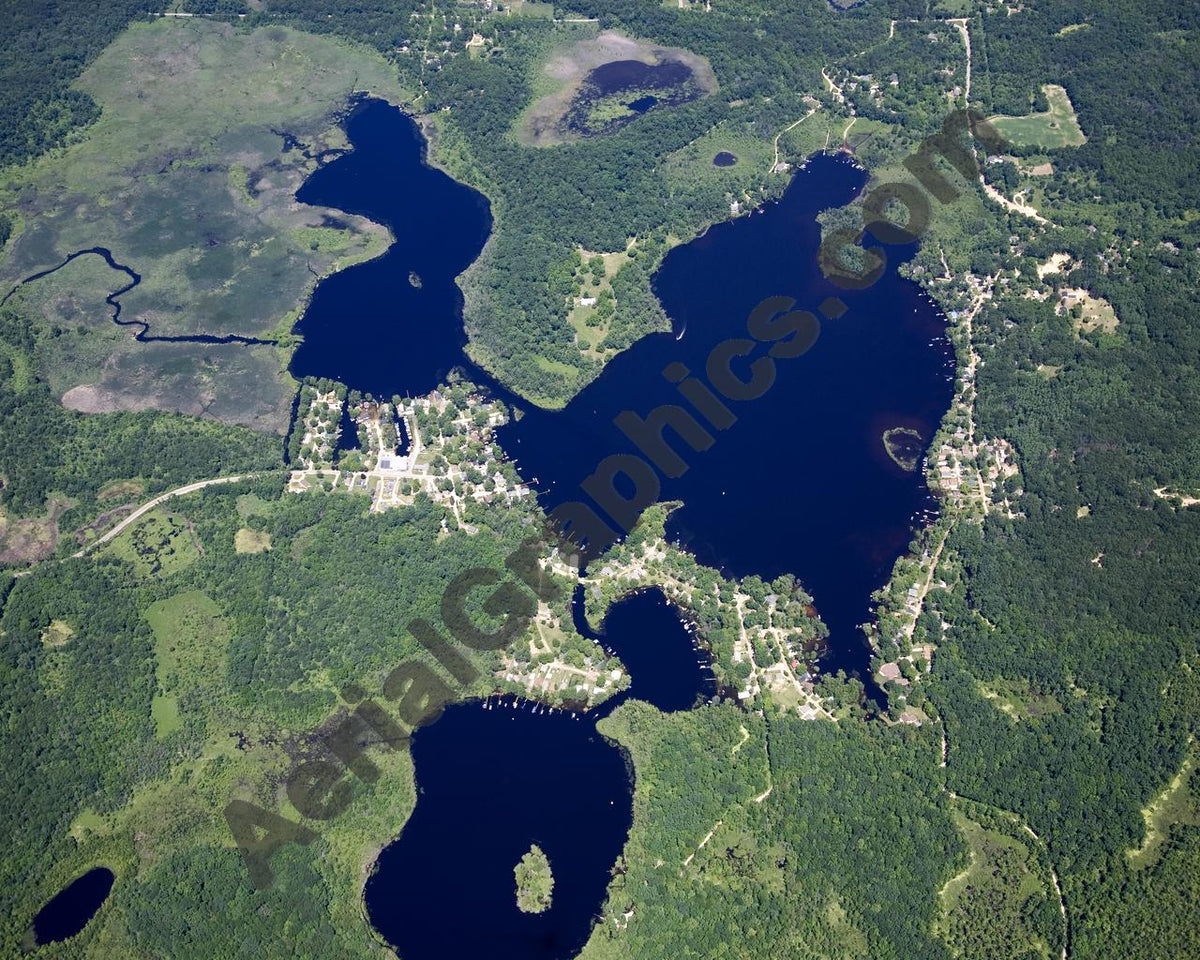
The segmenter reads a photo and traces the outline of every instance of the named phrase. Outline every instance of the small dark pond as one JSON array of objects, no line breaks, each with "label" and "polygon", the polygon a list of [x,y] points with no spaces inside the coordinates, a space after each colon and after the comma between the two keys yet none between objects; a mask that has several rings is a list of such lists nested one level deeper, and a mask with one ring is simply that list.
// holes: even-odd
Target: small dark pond
[{"label": "small dark pond", "polygon": [[716,154],[712,161],[713,165],[719,167],[729,167],[734,165],[738,162],[738,158],[733,153],[726,151],[721,151]]},{"label": "small dark pond", "polygon": [[112,871],[105,867],[96,867],[74,880],[48,902],[36,916],[33,925],[36,945],[43,945],[68,939],[80,933],[106,900],[112,888],[115,877]]},{"label": "small dark pond", "polygon": [[[364,892],[371,924],[407,960],[441,960],[453,957],[501,957],[516,960],[565,960],[578,954],[602,908],[611,870],[625,844],[632,818],[632,784],[623,753],[596,731],[597,720],[634,695],[668,711],[688,709],[714,690],[707,662],[678,613],[656,589],[629,596],[611,609],[598,639],[630,667],[633,686],[588,714],[574,714],[503,697],[452,706],[434,723],[413,734],[412,749],[418,793],[416,809],[397,840],[383,850]],[[517,909],[513,867],[534,842],[547,854],[555,880],[552,907],[542,914],[526,914]]]},{"label": "small dark pond", "polygon": [[[612,133],[635,117],[657,106],[672,106],[696,99],[702,92],[690,66],[675,60],[666,60],[658,64],[649,64],[636,60],[622,60],[604,64],[592,70],[583,81],[562,122],[567,129],[577,134],[596,135]],[[602,104],[611,104],[613,100],[623,104],[633,113],[613,115],[610,109],[596,109]]]},{"label": "small dark pond", "polygon": [[607,63],[593,69],[585,79],[583,87],[590,95],[608,96],[630,89],[649,89],[664,88],[681,84],[689,80],[693,76],[691,68],[679,61],[668,60],[658,64],[648,64],[638,60],[622,60]]}]

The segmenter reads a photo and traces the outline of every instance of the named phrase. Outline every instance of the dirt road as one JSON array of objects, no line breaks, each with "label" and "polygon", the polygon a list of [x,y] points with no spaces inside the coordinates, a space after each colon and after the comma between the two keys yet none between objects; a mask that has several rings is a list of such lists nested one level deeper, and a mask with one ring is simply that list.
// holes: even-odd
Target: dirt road
[{"label": "dirt road", "polygon": [[73,554],[72,558],[80,558],[94,548],[110,541],[154,508],[169,499],[191,493],[213,485],[238,482],[253,475],[249,474],[214,478],[192,483],[161,494],[144,504],[95,541]]}]

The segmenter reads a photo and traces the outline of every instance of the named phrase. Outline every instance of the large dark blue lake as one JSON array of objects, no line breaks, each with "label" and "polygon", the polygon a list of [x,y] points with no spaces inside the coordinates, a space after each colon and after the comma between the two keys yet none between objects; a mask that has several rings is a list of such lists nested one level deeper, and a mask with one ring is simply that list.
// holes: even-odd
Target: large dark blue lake
[{"label": "large dark blue lake", "polygon": [[[871,288],[851,292],[832,285],[818,268],[819,211],[849,203],[864,186],[868,174],[848,159],[816,155],[795,175],[783,198],[754,214],[715,226],[698,239],[671,252],[654,278],[655,290],[676,329],[646,338],[612,360],[601,376],[560,411],[531,410],[501,431],[500,439],[527,477],[538,477],[544,507],[585,499],[579,486],[608,453],[643,454],[614,424],[624,410],[644,418],[663,404],[689,405],[661,372],[680,362],[703,380],[709,355],[725,340],[746,337],[747,316],[765,297],[782,296],[815,313],[828,297],[838,297],[847,309],[837,319],[823,319],[819,339],[803,356],[775,361],[776,382],[759,399],[726,404],[738,420],[726,430],[709,429],[713,445],[699,453],[669,428],[664,435],[688,467],[676,480],[663,476],[660,498],[685,502],[672,516],[667,532],[704,561],[735,576],[798,574],[831,632],[824,667],[862,674],[870,692],[877,692],[867,673],[870,651],[859,626],[869,619],[870,594],[884,583],[895,559],[905,550],[915,527],[936,508],[920,470],[906,471],[887,454],[883,432],[900,425],[916,432],[927,446],[952,398],[955,361],[940,311],[915,283],[898,275],[897,267],[916,252],[913,247],[887,247],[888,269]],[[738,374],[745,378],[751,358],[745,358]]]},{"label": "large dark blue lake", "polygon": [[[896,272],[916,248],[887,246],[888,269],[866,290],[844,291],[826,280],[818,267],[819,211],[849,203],[865,185],[866,171],[845,158],[817,154],[796,173],[783,197],[754,214],[721,224],[669,254],[653,282],[675,331],[647,337],[611,361],[602,375],[559,412],[532,407],[502,430],[499,439],[527,477],[536,477],[544,507],[581,499],[580,484],[608,453],[640,453],[612,421],[627,409],[643,417],[661,405],[683,403],[661,371],[677,362],[702,375],[713,347],[732,337],[745,337],[747,315],[766,297],[785,296],[813,312],[832,295],[847,306],[842,317],[823,320],[820,338],[803,357],[778,361],[776,384],[759,400],[729,404],[738,421],[698,454],[667,432],[690,467],[682,477],[663,480],[661,499],[681,499],[686,506],[672,515],[669,532],[705,562],[734,575],[796,573],[804,583],[831,632],[824,667],[860,675],[873,695],[878,692],[868,677],[869,649],[859,627],[870,615],[870,594],[885,581],[892,564],[936,507],[920,471],[906,471],[888,456],[882,437],[892,427],[907,427],[928,444],[953,395],[954,359],[941,312],[919,287]],[[292,373],[336,379],[381,397],[429,391],[456,365],[509,400],[514,399],[463,354],[462,298],[454,280],[480,252],[492,224],[486,199],[424,163],[424,140],[412,119],[380,100],[366,100],[352,112],[345,127],[354,150],[313,173],[297,197],[387,223],[397,239],[384,256],[331,276],[319,284],[299,328],[306,340],[293,359]]]},{"label": "large dark blue lake", "polygon": [[[398,839],[382,852],[364,891],[368,914],[376,930],[407,960],[484,957],[508,960],[564,960],[579,953],[603,907],[611,872],[628,836],[632,812],[632,784],[624,755],[596,731],[596,722],[631,696],[649,701],[665,712],[687,709],[715,691],[711,674],[676,609],[655,589],[630,596],[612,608],[599,634],[586,633],[629,665],[633,681],[630,689],[587,714],[573,714],[507,698],[453,705],[433,724],[414,733],[412,751],[418,788],[417,806]],[[553,903],[544,914],[526,914],[517,909],[514,867],[534,843],[548,856],[555,881]]]},{"label": "large dark blue lake", "polygon": [[[831,632],[824,667],[860,674],[872,696],[868,647],[859,626],[870,617],[870,597],[934,506],[920,471],[906,471],[887,454],[884,432],[903,426],[911,455],[927,446],[951,399],[955,360],[934,302],[896,271],[915,249],[888,246],[888,268],[872,287],[851,292],[831,285],[818,270],[819,211],[849,203],[865,185],[866,172],[845,158],[814,156],[793,178],[783,197],[753,214],[718,226],[669,254],[653,282],[675,330],[645,338],[612,361],[601,376],[559,412],[529,407],[501,431],[500,442],[538,486],[544,508],[584,499],[580,485],[606,455],[642,453],[613,423],[626,410],[643,417],[665,404],[687,405],[663,371],[683,367],[704,379],[708,359],[719,343],[746,336],[747,316],[766,297],[786,297],[815,314],[836,295],[844,309],[828,310],[815,344],[801,356],[777,359],[772,387],[755,400],[727,403],[736,422],[712,429],[713,444],[699,453],[668,429],[665,437],[687,463],[682,475],[663,479],[660,499],[683,500],[667,531],[705,562],[734,575],[795,573],[805,583]],[[412,738],[419,801],[398,839],[383,851],[364,894],[371,923],[406,960],[468,956],[555,960],[576,955],[602,908],[610,872],[629,831],[632,787],[622,754],[595,731],[596,714],[577,716],[503,703],[456,705]],[[297,195],[302,200],[366,216],[389,226],[397,239],[384,256],[322,280],[299,327],[306,340],[293,359],[292,373],[331,378],[382,397],[427,392],[455,365],[511,402],[511,396],[463,355],[462,299],[454,279],[479,254],[492,222],[485,198],[425,165],[421,132],[400,110],[367,100],[346,120],[353,151],[317,171]],[[605,709],[633,695],[670,710],[687,709],[712,691],[712,681],[679,617],[656,590],[629,597],[612,610],[598,639],[629,665],[634,686]],[[554,904],[544,915],[517,911],[513,867],[534,842],[547,853],[556,879]],[[744,378],[752,356],[732,364]]]}]

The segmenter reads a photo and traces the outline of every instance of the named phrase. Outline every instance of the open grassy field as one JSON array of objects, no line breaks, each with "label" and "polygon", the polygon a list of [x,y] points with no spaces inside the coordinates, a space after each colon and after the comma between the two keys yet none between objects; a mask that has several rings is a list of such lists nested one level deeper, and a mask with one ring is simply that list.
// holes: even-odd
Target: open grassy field
[{"label": "open grassy field", "polygon": [[1014,720],[1023,720],[1036,719],[1062,712],[1062,706],[1053,696],[1033,690],[1027,680],[1015,681],[999,678],[984,684],[979,684],[982,693],[995,707]]},{"label": "open grassy field", "polygon": [[75,633],[74,629],[64,620],[54,619],[42,634],[42,642],[49,647],[58,647],[67,643]]},{"label": "open grassy field", "polygon": [[151,712],[155,725],[155,735],[162,740],[183,727],[180,715],[178,697],[173,694],[158,694],[152,699]]},{"label": "open grassy field", "polygon": [[235,532],[235,551],[240,554],[251,554],[258,553],[271,549],[271,535],[264,531],[259,531],[244,527]]},{"label": "open grassy field", "polygon": [[1019,117],[997,115],[988,119],[999,133],[1015,146],[1020,148],[1035,147],[1048,150],[1081,146],[1087,139],[1079,124],[1069,97],[1064,87],[1048,83],[1041,88],[1049,104],[1048,111]]},{"label": "open grassy field", "polygon": [[[608,333],[610,324],[600,311],[600,301],[612,297],[612,280],[620,269],[629,259],[627,250],[608,253],[596,253],[580,249],[584,266],[577,274],[580,284],[579,296],[568,318],[576,333],[577,343],[584,355],[606,360],[609,352],[599,346]],[[603,275],[592,274],[589,269],[590,262],[597,256],[603,261],[604,269]],[[597,301],[593,303],[581,302],[588,300]]]},{"label": "open grassy field", "polygon": [[151,706],[157,737],[164,738],[183,727],[180,694],[208,693],[207,700],[218,687],[223,672],[230,631],[220,606],[202,591],[187,591],[155,603],[146,610],[145,617],[153,632],[154,640],[156,679],[159,687]]},{"label": "open grassy field", "polygon": [[1142,813],[1146,822],[1146,832],[1142,844],[1137,848],[1126,851],[1131,867],[1139,870],[1151,867],[1159,861],[1174,825],[1200,827],[1200,798],[1194,790],[1197,766],[1197,751],[1194,744],[1178,774],[1163,791]]},{"label": "open grassy field", "polygon": [[153,632],[155,641],[156,676],[160,687],[167,692],[212,683],[214,678],[219,678],[223,669],[230,628],[219,605],[202,591],[193,590],[181,593],[155,603],[146,610],[145,617]]},{"label": "open grassy field", "polygon": [[130,499],[135,499],[145,491],[145,483],[140,480],[118,480],[107,484],[97,492],[97,500],[104,502],[111,501],[120,502]]},{"label": "open grassy field", "polygon": [[[956,957],[969,957],[973,960],[1005,960],[1017,956],[1049,959],[1057,954],[1048,939],[1057,937],[1057,930],[1037,930],[1027,919],[1036,913],[1030,909],[1032,901],[1051,901],[1055,896],[1047,873],[1038,859],[1031,838],[1019,834],[1017,826],[960,800],[953,811],[954,820],[969,848],[968,867],[946,882],[940,893],[943,911],[936,928]],[[972,817],[988,820],[986,826]]]},{"label": "open grassy field", "polygon": [[156,509],[127,529],[105,548],[108,554],[131,562],[136,576],[144,578],[155,577],[164,579],[194,563],[202,555],[200,542],[185,520],[162,509]]},{"label": "open grassy field", "polygon": [[[382,252],[387,231],[360,218],[294,203],[294,192],[317,164],[318,151],[345,146],[337,119],[354,90],[365,90],[395,102],[405,99],[392,67],[372,50],[275,26],[246,33],[213,21],[166,19],[128,29],[93,63],[77,84],[103,107],[102,117],[70,145],[26,167],[10,169],[0,179],[0,209],[14,214],[18,228],[0,265],[0,284],[6,293],[17,280],[54,266],[75,250],[100,245],[143,277],[139,286],[122,296],[123,318],[146,321],[151,336],[230,335],[275,339],[286,334],[318,276]],[[114,326],[104,297],[129,281],[96,257],[84,257],[21,290],[20,297],[60,333],[43,347],[42,365],[69,406],[86,411],[153,408],[206,415],[267,430],[284,430],[291,390],[288,347],[134,342],[132,330]],[[284,132],[304,146],[285,150]]]},{"label": "open grassy field", "polygon": [[1055,310],[1071,317],[1077,334],[1097,332],[1110,335],[1116,332],[1119,326],[1119,320],[1112,305],[1105,299],[1094,295],[1084,288],[1066,288],[1058,291],[1059,300]]},{"label": "open grassy field", "polygon": [[[701,180],[720,185],[736,196],[761,183],[769,173],[774,156],[771,143],[742,124],[734,121],[728,121],[715,127],[706,134],[668,156],[665,169],[674,182],[685,183]],[[737,161],[729,166],[718,166],[713,163],[714,156],[723,152],[731,153]]]}]

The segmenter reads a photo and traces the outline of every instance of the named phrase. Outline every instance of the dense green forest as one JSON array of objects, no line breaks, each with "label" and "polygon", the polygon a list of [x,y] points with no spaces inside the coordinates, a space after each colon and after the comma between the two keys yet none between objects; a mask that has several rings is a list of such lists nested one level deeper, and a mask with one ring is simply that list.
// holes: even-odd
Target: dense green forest
[{"label": "dense green forest", "polygon": [[[644,704],[631,703],[600,726],[630,748],[639,773],[634,826],[611,898],[610,913],[619,919],[630,911],[629,925],[607,923],[597,930],[585,956],[806,958],[841,957],[943,958],[949,954],[930,931],[937,911],[937,893],[950,865],[966,855],[949,816],[929,738],[916,732],[901,735],[877,725],[812,723],[790,715],[748,715],[725,703],[666,718]],[[734,753],[743,731],[749,736]]]},{"label": "dense green forest", "polygon": [[[1186,499],[1200,496],[1200,333],[1196,329],[1200,9],[1164,0],[979,4],[878,0],[840,11],[819,0],[673,5],[651,0],[573,0],[556,14],[599,19],[588,26],[427,3],[189,0],[183,10],[341,35],[384,52],[432,125],[432,158],[489,195],[497,223],[486,253],[463,279],[471,352],[515,390],[543,404],[563,403],[600,370],[601,358],[580,350],[568,314],[580,287],[581,253],[631,253],[612,281],[605,350],[620,350],[666,322],[651,289],[654,268],[669,247],[728,215],[731,199],[757,204],[787,184],[770,170],[774,137],[816,105],[820,112],[779,142],[788,161],[841,141],[850,114],[821,76],[882,80],[879,97],[845,86],[857,116],[849,144],[873,171],[891,171],[940,122],[947,89],[965,83],[957,30],[938,20],[967,15],[973,47],[972,107],[1015,117],[1046,109],[1043,84],[1064,86],[1088,141],[1078,148],[1011,150],[987,175],[1006,195],[1023,188],[1047,224],[1000,209],[967,183],[960,204],[940,211],[910,271],[952,310],[970,299],[940,274],[998,276],[994,295],[975,315],[979,433],[1012,442],[1021,478],[1008,484],[1015,511],[951,523],[939,577],[913,639],[937,643],[932,672],[905,692],[925,721],[916,727],[846,709],[836,724],[722,702],[670,717],[632,701],[601,726],[630,752],[636,782],[634,826],[585,957],[975,958],[984,957],[1198,957],[1194,918],[1200,910],[1200,774],[1187,772],[1200,714],[1200,511]],[[0,702],[9,785],[0,813],[3,955],[14,955],[34,912],[69,878],[102,861],[119,874],[111,900],[78,940],[39,951],[46,957],[277,956],[384,956],[361,916],[361,862],[407,818],[416,790],[406,752],[377,751],[383,778],[355,786],[354,814],[274,861],[278,882],[266,892],[250,886],[219,811],[234,794],[276,809],[276,787],[311,732],[343,710],[336,691],[352,681],[377,694],[388,669],[417,649],[400,627],[415,615],[438,621],[440,592],[459,570],[499,565],[539,516],[531,505],[469,508],[469,535],[428,499],[376,515],[355,495],[284,495],[280,439],[178,415],[67,413],[47,387],[37,318],[0,309],[0,504],[6,521],[49,519],[58,543],[8,560],[0,589]],[[715,94],[641,117],[610,135],[546,148],[523,147],[516,132],[552,54],[608,28],[704,56],[719,82]],[[99,109],[69,84],[125,24],[161,5],[11,4],[0,53],[0,165],[23,163],[80,134]],[[101,514],[184,482],[252,470],[259,479],[171,502],[154,537],[125,535],[82,561],[68,560]],[[698,614],[723,675],[738,677],[716,574],[688,570],[717,595]],[[1112,305],[1116,328],[1084,330],[1054,300],[1060,289],[1083,288]],[[1037,267],[1059,251],[1071,257],[1065,275],[1044,281]],[[270,550],[238,553],[239,530],[269,538]],[[746,161],[715,171],[710,148],[733,149]],[[498,660],[481,655],[481,692]],[[753,582],[756,594],[803,587]],[[14,225],[0,213],[0,249]]]},{"label": "dense green forest", "polygon": [[[158,552],[161,565],[128,560],[132,532],[87,560],[45,564],[9,586],[0,627],[5,637],[0,684],[9,733],[3,753],[15,776],[0,828],[10,851],[3,859],[5,935],[18,938],[38,906],[80,865],[100,856],[122,876],[132,871],[144,882],[121,884],[92,943],[104,956],[156,956],[179,935],[173,956],[207,956],[222,943],[243,943],[249,930],[196,926],[194,894],[203,902],[231,902],[232,917],[271,912],[273,925],[253,933],[268,955],[292,955],[293,940],[272,938],[272,931],[311,929],[310,956],[338,957],[372,943],[359,915],[356,863],[406,818],[413,800],[406,750],[377,758],[385,774],[374,786],[358,783],[353,809],[310,849],[298,849],[273,865],[282,882],[263,892],[252,891],[220,811],[233,794],[275,810],[274,785],[313,734],[338,715],[338,690],[352,681],[378,697],[384,675],[421,649],[402,626],[418,615],[440,622],[439,604],[449,582],[467,568],[501,569],[529,527],[520,509],[481,508],[467,516],[476,533],[442,532],[446,511],[420,496],[412,507],[369,516],[363,496],[318,493],[282,497],[279,474],[216,488],[171,502],[178,534],[136,549]],[[238,553],[235,534],[246,527],[269,536],[269,551]],[[497,654],[479,654],[480,692],[491,689]],[[169,699],[175,720],[161,723],[157,708]]]},{"label": "dense green forest", "polygon": [[6,24],[0,38],[0,166],[25,162],[64,142],[67,137],[97,117],[100,109],[88,96],[69,88],[81,71],[132,19],[158,11],[163,5],[153,0],[115,0],[98,5],[81,0],[39,0],[35,2],[9,2],[2,5]]}]

